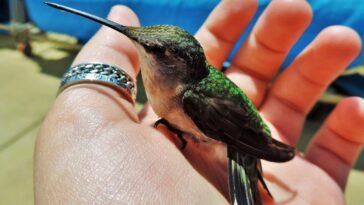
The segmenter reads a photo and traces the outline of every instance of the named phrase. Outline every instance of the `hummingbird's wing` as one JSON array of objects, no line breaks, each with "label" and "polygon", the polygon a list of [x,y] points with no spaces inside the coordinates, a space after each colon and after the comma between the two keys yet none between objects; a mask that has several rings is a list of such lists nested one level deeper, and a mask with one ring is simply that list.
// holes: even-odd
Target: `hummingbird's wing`
[{"label": "hummingbird's wing", "polygon": [[[241,90],[238,92],[228,92],[231,94],[226,94],[230,86],[237,86],[226,79],[220,80],[216,79],[208,78],[204,80],[209,82],[203,82],[195,88],[188,90],[184,93],[182,102],[184,111],[192,120],[201,131],[207,136],[223,142],[237,150],[238,152],[252,155],[256,157],[270,161],[279,162],[284,162],[293,158],[295,153],[294,148],[291,147],[272,138],[269,129],[260,116],[250,101]],[[217,78],[226,78],[221,72]],[[239,89],[236,87],[233,89]]]}]

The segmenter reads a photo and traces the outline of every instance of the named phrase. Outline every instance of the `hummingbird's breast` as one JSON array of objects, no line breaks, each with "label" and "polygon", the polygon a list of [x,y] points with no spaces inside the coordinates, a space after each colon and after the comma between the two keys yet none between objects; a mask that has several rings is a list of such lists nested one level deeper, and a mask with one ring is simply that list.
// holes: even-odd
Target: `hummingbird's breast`
[{"label": "hummingbird's breast", "polygon": [[176,84],[175,86],[171,86],[171,84],[161,82],[157,75],[149,67],[153,65],[149,62],[145,61],[141,63],[141,70],[143,81],[147,96],[148,102],[152,107],[155,113],[161,118],[165,119],[174,127],[192,136],[198,140],[207,141],[211,140],[200,131],[192,120],[184,111],[182,105],[182,99],[183,93],[185,89],[182,84]]},{"label": "hummingbird's breast", "polygon": [[176,80],[173,81],[164,79],[167,76],[163,76],[159,71],[164,69],[158,62],[153,55],[148,54],[141,46],[137,45],[138,53],[139,51],[141,72],[145,90],[148,98],[148,102],[151,106],[156,114],[161,118],[165,119],[174,127],[190,135],[197,139],[200,139],[204,141],[209,141],[210,139],[201,132],[197,127],[190,117],[184,112],[182,104],[182,96],[186,89],[186,85],[183,83]]}]

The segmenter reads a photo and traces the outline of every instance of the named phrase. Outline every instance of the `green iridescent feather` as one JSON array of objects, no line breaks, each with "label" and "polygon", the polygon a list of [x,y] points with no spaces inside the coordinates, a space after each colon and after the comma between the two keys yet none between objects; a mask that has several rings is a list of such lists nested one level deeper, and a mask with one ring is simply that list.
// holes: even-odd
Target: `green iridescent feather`
[{"label": "green iridescent feather", "polygon": [[[259,114],[252,102],[238,86],[229,79],[221,72],[216,69],[211,65],[207,64],[209,72],[208,76],[202,79],[195,88],[195,92],[203,95],[209,97],[220,99],[226,101],[231,101],[235,103],[235,106],[239,106],[243,109],[240,111],[245,111],[248,116],[250,123],[249,122],[250,129],[255,129],[255,132],[262,132],[267,137],[271,137],[271,133],[269,128],[263,120]],[[186,93],[185,92],[185,96],[191,95],[194,91],[190,91]]]}]

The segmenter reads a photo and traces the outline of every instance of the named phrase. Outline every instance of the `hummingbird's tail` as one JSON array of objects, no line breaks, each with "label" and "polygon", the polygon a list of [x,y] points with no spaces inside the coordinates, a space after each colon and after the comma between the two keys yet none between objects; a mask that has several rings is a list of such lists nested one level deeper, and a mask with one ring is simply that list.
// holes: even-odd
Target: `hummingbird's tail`
[{"label": "hummingbird's tail", "polygon": [[270,196],[269,191],[265,183],[264,183],[261,170],[260,159],[250,155],[244,155],[239,153],[232,149],[233,148],[228,147],[228,152],[229,162],[228,166],[229,176],[229,187],[231,203],[234,205],[261,205],[261,198],[258,187],[258,181],[261,181],[263,186],[267,191]]}]

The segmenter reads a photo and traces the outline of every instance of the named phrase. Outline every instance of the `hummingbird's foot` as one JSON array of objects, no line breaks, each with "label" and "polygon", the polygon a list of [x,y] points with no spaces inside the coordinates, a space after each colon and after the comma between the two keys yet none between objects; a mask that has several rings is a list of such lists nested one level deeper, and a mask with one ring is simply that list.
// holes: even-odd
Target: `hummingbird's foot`
[{"label": "hummingbird's foot", "polygon": [[180,140],[181,141],[181,145],[180,149],[183,150],[186,148],[187,142],[184,138],[183,136],[183,132],[180,130],[176,128],[171,125],[170,124],[168,121],[162,118],[158,120],[157,120],[154,125],[156,127],[158,127],[159,124],[161,124],[165,125],[168,129],[170,131],[177,135],[177,136]]},{"label": "hummingbird's foot", "polygon": [[158,119],[154,124],[154,128],[155,126],[157,128],[159,124],[162,124],[168,127],[166,128],[169,128],[171,126],[168,121],[162,118]]},{"label": "hummingbird's foot", "polygon": [[179,133],[181,134],[177,134],[177,136],[180,140],[181,141],[181,145],[180,150],[184,150],[185,149],[187,145],[187,141],[183,138],[183,133]]}]

